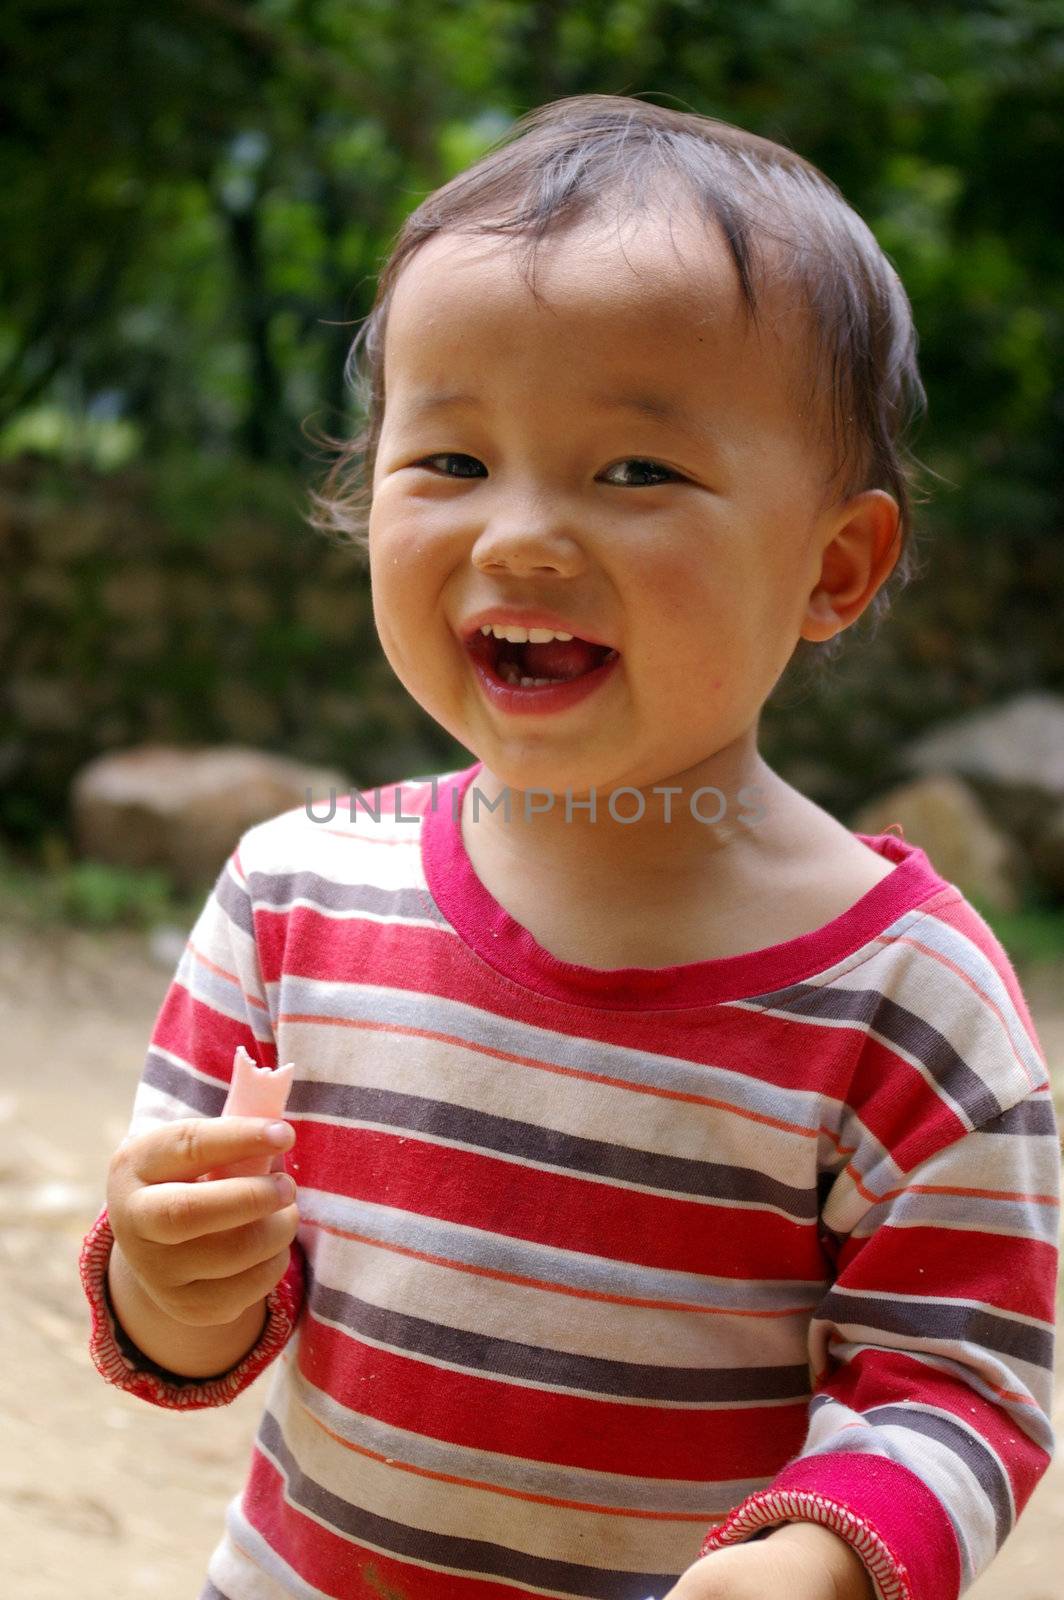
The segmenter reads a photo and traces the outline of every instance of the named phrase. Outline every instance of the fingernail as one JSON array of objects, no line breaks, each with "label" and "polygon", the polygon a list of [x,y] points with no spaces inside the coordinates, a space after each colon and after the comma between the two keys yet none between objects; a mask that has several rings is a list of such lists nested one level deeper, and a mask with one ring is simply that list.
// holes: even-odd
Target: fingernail
[{"label": "fingernail", "polygon": [[274,1185],[279,1195],[286,1200],[292,1200],[296,1193],[296,1185],[290,1175],[285,1174],[275,1174],[273,1179]]},{"label": "fingernail", "polygon": [[268,1142],[279,1147],[283,1147],[294,1141],[294,1131],[289,1124],[282,1122],[272,1122],[265,1128],[265,1137]]}]

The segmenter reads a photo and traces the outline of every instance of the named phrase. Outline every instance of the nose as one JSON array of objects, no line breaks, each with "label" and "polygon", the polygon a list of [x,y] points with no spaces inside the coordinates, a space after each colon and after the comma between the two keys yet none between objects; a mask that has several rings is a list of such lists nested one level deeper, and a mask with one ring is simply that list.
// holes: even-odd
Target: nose
[{"label": "nose", "polygon": [[471,554],[472,565],[483,571],[505,570],[520,574],[551,572],[564,576],[577,575],[585,566],[585,557],[580,542],[567,532],[550,510],[542,510],[539,515],[523,514],[516,509],[492,520],[477,536]]}]

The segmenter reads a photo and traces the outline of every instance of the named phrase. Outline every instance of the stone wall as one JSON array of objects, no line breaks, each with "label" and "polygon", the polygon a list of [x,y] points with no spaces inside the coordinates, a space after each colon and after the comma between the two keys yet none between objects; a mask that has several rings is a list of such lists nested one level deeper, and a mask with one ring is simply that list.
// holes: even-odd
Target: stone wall
[{"label": "stone wall", "polygon": [[[27,457],[0,465],[0,840],[33,842],[47,831],[70,837],[68,787],[76,770],[94,755],[149,740],[184,743],[238,743],[340,769],[362,787],[466,763],[470,756],[426,716],[396,681],[375,637],[368,578],[357,552],[336,547],[306,525],[304,489],[289,470],[274,474],[225,459],[211,468],[155,464],[106,475]],[[1064,633],[1052,597],[1064,586],[1064,542],[1016,530],[991,541],[935,529],[931,509],[923,516],[929,565],[873,633],[860,621],[847,633],[845,651],[821,682],[804,672],[785,674],[761,716],[761,747],[766,759],[800,790],[847,822],[867,800],[905,778],[903,747],[932,725],[1034,688],[1064,692]],[[678,696],[699,695],[700,685],[677,684]]]},{"label": "stone wall", "polygon": [[280,480],[249,479],[243,498],[229,491],[214,514],[209,480],[199,487],[198,515],[178,514],[142,469],[108,476],[25,458],[0,465],[0,838],[20,846],[69,829],[68,793],[72,776],[91,756],[147,740],[184,743],[242,743],[338,768],[359,785],[372,785],[467,758],[407,696],[382,655],[373,625],[368,579],[357,553],[331,544],[301,519],[300,487],[289,472]]}]

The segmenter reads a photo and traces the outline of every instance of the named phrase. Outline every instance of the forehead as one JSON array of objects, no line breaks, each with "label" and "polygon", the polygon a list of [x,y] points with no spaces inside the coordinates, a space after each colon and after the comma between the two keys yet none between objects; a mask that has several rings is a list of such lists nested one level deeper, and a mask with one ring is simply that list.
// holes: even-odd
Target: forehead
[{"label": "forehead", "polygon": [[807,340],[803,321],[772,279],[758,289],[759,323],[748,318],[735,263],[718,225],[692,216],[689,205],[683,212],[639,212],[627,218],[594,218],[540,242],[534,261],[534,294],[529,282],[528,241],[490,235],[436,234],[409,259],[397,278],[388,315],[385,348],[386,387],[390,399],[397,391],[452,383],[459,369],[485,387],[508,367],[522,372],[525,385],[574,362],[592,365],[604,379],[638,376],[687,393],[691,401],[773,410],[793,424],[795,352]]},{"label": "forehead", "polygon": [[[608,222],[596,218],[539,240],[535,255],[535,288],[541,302],[556,314],[594,320],[637,310],[685,321],[722,320],[738,309],[738,281],[719,240],[709,231],[692,238],[692,225],[649,215]],[[501,235],[476,235],[442,232],[423,245],[399,275],[392,307],[414,314],[431,312],[424,302],[426,293],[437,299],[453,286],[456,297],[463,298],[474,284],[481,297],[477,310],[522,312],[536,303],[522,266],[530,250],[530,239]]]}]

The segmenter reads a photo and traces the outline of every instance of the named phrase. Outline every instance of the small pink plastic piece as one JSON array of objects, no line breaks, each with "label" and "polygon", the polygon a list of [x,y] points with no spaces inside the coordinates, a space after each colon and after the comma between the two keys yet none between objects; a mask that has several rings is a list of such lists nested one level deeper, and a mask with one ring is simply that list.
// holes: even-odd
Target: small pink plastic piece
[{"label": "small pink plastic piece", "polygon": [[[234,1057],[230,1087],[221,1115],[283,1120],[295,1069],[294,1062],[275,1069],[256,1066],[243,1045],[237,1047]],[[274,1170],[283,1170],[284,1153],[267,1151],[260,1156],[255,1156],[214,1169],[200,1180],[255,1175],[265,1175]]]}]

